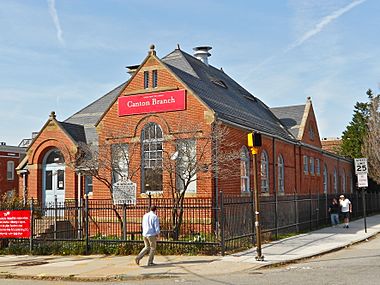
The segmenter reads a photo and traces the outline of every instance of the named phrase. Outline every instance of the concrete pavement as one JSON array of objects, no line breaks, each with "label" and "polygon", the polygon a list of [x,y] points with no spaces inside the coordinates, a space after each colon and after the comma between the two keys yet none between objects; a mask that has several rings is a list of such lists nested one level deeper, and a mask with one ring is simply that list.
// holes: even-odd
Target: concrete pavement
[{"label": "concrete pavement", "polygon": [[218,256],[156,256],[155,260],[156,266],[146,267],[147,256],[141,262],[141,266],[137,266],[134,261],[135,256],[106,256],[102,255],[82,256],[0,256],[0,278],[29,278],[52,279],[87,280],[134,280],[148,278],[159,278],[187,276],[207,276],[236,273],[247,270],[258,269],[269,266],[288,263],[333,251],[370,238],[380,232],[380,215],[376,215],[367,218],[367,233],[364,232],[364,224],[362,219],[351,222],[349,229],[345,229],[341,226],[324,228],[319,230],[262,245],[262,252],[265,257],[264,261],[255,261],[256,252],[254,249],[239,253],[222,257]]}]

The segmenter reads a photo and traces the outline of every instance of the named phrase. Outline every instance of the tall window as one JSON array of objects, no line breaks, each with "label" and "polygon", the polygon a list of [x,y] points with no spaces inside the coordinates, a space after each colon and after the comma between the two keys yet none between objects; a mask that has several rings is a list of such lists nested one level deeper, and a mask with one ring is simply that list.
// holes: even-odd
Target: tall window
[{"label": "tall window", "polygon": [[14,161],[7,161],[7,180],[9,181],[14,180],[14,169],[15,169],[14,165]]},{"label": "tall window", "polygon": [[91,176],[85,176],[85,194],[92,194],[93,192],[93,177]]},{"label": "tall window", "polygon": [[319,177],[320,173],[320,160],[317,158],[315,161],[315,169],[316,175],[318,175]]},{"label": "tall window", "polygon": [[197,181],[197,169],[196,148],[196,144],[195,140],[181,140],[177,142],[177,146],[178,156],[176,160],[176,186],[178,190],[182,192],[186,187],[186,193],[196,193]]},{"label": "tall window", "polygon": [[268,156],[266,152],[266,151],[263,150],[261,154],[261,191],[264,192],[269,192],[269,165]]},{"label": "tall window", "polygon": [[149,87],[149,71],[144,71],[144,89],[150,88]]},{"label": "tall window", "polygon": [[241,192],[249,192],[249,185],[250,187],[249,178],[250,166],[249,161],[250,163],[249,154],[247,149],[244,145],[242,149],[241,148],[240,163],[241,183]]},{"label": "tall window", "polygon": [[152,87],[155,88],[158,86],[158,74],[157,70],[153,70],[152,73]]},{"label": "tall window", "polygon": [[128,168],[129,164],[128,157],[128,144],[124,143],[120,143],[122,144],[116,144],[112,145],[111,149],[112,163],[113,183],[117,182],[118,181],[123,177],[128,179]]},{"label": "tall window", "polygon": [[282,193],[284,192],[284,161],[282,155],[279,155],[278,158],[278,191]]},{"label": "tall window", "polygon": [[328,172],[326,164],[324,165],[323,174],[323,189],[325,194],[329,193],[328,192]]},{"label": "tall window", "polygon": [[308,174],[308,158],[305,154],[303,157],[303,164],[304,170],[304,174]]},{"label": "tall window", "polygon": [[314,175],[314,158],[312,157],[309,158],[310,166],[310,174],[313,175]]},{"label": "tall window", "polygon": [[350,174],[349,178],[350,182],[349,180],[350,184],[350,193],[353,193],[353,178],[351,174]]},{"label": "tall window", "polygon": [[161,127],[155,123],[149,123],[142,129],[142,192],[153,191],[162,191],[162,165],[163,143],[163,135]]},{"label": "tall window", "polygon": [[343,170],[342,179],[342,193],[346,193],[346,180],[345,171],[343,168],[342,172]]},{"label": "tall window", "polygon": [[334,169],[333,184],[334,189],[334,193],[337,194],[338,192],[338,187],[337,182],[338,184],[337,177],[337,171],[335,167]]}]

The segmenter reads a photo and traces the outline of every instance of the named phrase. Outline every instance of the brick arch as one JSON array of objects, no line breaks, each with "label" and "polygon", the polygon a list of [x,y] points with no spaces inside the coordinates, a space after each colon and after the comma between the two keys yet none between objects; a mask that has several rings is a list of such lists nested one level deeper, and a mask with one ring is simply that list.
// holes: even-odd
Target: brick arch
[{"label": "brick arch", "polygon": [[160,116],[156,115],[148,115],[139,120],[135,127],[133,136],[136,137],[140,134],[145,125],[152,122],[158,124],[162,129],[163,133],[169,134],[171,133],[171,129],[168,123],[165,119]]},{"label": "brick arch", "polygon": [[64,156],[65,162],[69,162],[70,160],[69,154],[70,150],[69,147],[60,141],[56,139],[48,139],[39,143],[39,144],[33,152],[31,156],[31,159],[30,163],[32,164],[36,164],[41,165],[42,161],[45,156],[47,152],[54,148],[55,148],[61,151],[62,155]]}]

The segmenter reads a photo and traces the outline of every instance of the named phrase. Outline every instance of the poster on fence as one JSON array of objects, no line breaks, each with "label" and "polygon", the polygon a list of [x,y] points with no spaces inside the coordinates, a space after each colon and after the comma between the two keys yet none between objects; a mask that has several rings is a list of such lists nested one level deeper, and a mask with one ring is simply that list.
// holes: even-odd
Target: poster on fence
[{"label": "poster on fence", "polygon": [[0,238],[30,238],[30,210],[0,210]]}]

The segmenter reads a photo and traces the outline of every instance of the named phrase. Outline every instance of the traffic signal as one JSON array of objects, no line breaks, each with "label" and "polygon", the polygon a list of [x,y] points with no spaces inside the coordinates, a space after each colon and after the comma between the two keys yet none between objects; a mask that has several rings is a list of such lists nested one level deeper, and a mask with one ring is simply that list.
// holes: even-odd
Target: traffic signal
[{"label": "traffic signal", "polygon": [[248,146],[251,147],[258,147],[262,146],[262,143],[261,134],[256,132],[253,132],[248,134]]}]

